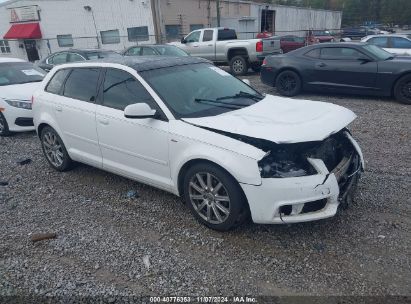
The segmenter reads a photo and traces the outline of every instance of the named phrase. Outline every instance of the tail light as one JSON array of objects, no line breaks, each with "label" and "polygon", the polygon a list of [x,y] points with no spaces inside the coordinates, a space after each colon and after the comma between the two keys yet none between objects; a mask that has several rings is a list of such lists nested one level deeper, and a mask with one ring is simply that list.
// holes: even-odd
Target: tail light
[{"label": "tail light", "polygon": [[262,63],[262,64],[264,67],[267,63],[267,61],[265,57]]},{"label": "tail light", "polygon": [[263,40],[262,42],[261,40],[257,42],[256,45],[256,52],[263,52]]}]

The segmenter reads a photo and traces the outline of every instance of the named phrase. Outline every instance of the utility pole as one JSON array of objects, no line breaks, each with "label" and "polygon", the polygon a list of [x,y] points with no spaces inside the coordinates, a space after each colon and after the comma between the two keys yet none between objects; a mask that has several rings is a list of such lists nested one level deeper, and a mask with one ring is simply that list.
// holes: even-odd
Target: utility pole
[{"label": "utility pole", "polygon": [[220,0],[216,0],[217,17],[217,26],[220,27]]}]

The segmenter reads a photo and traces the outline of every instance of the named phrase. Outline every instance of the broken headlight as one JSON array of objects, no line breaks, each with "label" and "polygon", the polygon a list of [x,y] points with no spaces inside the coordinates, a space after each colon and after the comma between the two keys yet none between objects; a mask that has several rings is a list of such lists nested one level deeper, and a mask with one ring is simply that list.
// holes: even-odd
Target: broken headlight
[{"label": "broken headlight", "polygon": [[315,174],[315,170],[304,156],[299,157],[295,154],[289,153],[290,151],[283,150],[279,150],[274,152],[275,153],[270,152],[262,159],[258,163],[260,174],[262,178],[279,178],[298,177],[310,175]]}]

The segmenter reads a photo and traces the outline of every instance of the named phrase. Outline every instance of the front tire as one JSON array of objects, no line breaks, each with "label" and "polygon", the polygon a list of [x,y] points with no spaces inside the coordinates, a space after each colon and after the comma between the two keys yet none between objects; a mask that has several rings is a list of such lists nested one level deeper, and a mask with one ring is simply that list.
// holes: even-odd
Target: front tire
[{"label": "front tire", "polygon": [[230,61],[230,69],[232,74],[236,76],[240,76],[244,75],[248,72],[249,66],[247,59],[242,56],[234,56]]},{"label": "front tire", "polygon": [[411,104],[411,75],[405,75],[396,82],[394,89],[394,95],[396,99],[402,103],[407,104]]},{"label": "front tire", "polygon": [[9,127],[7,122],[3,114],[0,111],[0,136],[6,137],[11,135],[11,132],[9,131]]},{"label": "front tire", "polygon": [[298,95],[301,91],[302,87],[302,82],[300,77],[296,72],[289,70],[287,70],[280,73],[277,78],[275,84],[278,93],[284,96],[285,96],[289,97]]},{"label": "front tire", "polygon": [[66,171],[70,169],[73,163],[67,151],[61,138],[53,128],[46,126],[41,132],[41,143],[43,152],[49,164],[56,170],[61,172]]},{"label": "front tire", "polygon": [[199,222],[212,229],[220,231],[227,231],[241,224],[248,216],[248,211],[246,199],[237,181],[230,175],[218,166],[208,163],[198,163],[189,169],[186,173],[184,180],[184,197],[193,215]]}]

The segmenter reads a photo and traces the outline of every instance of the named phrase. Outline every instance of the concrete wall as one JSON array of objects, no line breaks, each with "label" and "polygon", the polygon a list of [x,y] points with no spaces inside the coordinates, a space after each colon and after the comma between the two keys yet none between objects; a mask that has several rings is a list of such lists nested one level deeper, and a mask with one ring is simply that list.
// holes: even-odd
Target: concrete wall
[{"label": "concrete wall", "polygon": [[[150,40],[142,43],[155,43],[154,28],[150,0],[139,1],[121,0],[42,0],[33,1],[22,0],[18,1],[9,1],[0,6],[0,40],[11,26],[9,12],[8,8],[29,5],[39,5],[41,19],[40,23],[43,39],[37,41],[40,58],[49,55],[49,50],[45,39],[49,39],[50,46],[52,52],[67,49],[63,47],[59,47],[55,36],[65,34],[72,34],[74,40],[74,44],[73,48],[97,48],[96,32],[91,12],[84,10],[85,5],[91,6],[94,13],[97,30],[100,36],[100,31],[111,30],[118,29],[121,37],[119,44],[100,44],[103,49],[121,50],[137,42],[128,42],[127,31],[127,27],[148,26],[149,35],[153,35]],[[13,56],[26,59],[26,51],[18,46],[22,44],[22,41],[10,41],[12,54],[0,54],[0,56]],[[90,38],[80,38],[82,37],[92,37]]]}]

